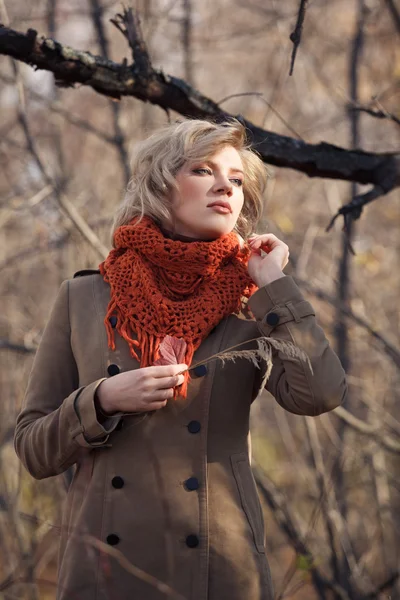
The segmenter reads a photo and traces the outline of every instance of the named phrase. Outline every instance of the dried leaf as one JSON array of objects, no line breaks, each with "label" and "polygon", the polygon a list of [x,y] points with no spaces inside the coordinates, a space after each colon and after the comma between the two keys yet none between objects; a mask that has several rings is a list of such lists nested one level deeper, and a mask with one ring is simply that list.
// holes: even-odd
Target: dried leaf
[{"label": "dried leaf", "polygon": [[169,335],[167,335],[160,344],[159,348],[159,352],[160,356],[153,364],[158,366],[159,365],[179,364],[184,363],[187,345],[184,339],[179,339]]}]

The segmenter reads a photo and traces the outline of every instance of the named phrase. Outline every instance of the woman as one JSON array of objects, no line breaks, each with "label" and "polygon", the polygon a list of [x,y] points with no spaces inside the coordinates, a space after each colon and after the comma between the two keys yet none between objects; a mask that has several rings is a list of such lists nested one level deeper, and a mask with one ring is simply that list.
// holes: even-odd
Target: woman
[{"label": "woman", "polygon": [[[295,343],[306,351],[313,369],[303,360],[275,351],[272,372],[265,386],[285,409],[297,414],[316,415],[339,406],[346,393],[345,373],[316,321],[312,306],[305,300],[293,280],[282,272],[288,260],[288,246],[271,234],[251,235],[260,216],[265,173],[261,160],[246,147],[245,131],[237,121],[218,125],[202,121],[187,121],[164,128],[139,145],[126,198],[115,219],[114,248],[97,271],[63,283],[40,344],[29,381],[25,403],[16,425],[15,448],[26,468],[38,479],[55,475],[77,465],[62,523],[58,588],[58,600],[115,600],[178,598],[190,600],[273,600],[271,578],[265,554],[263,518],[249,462],[248,442],[250,405],[258,394],[262,375],[249,360],[241,359],[222,367],[218,359],[195,367],[189,377],[188,368],[229,347],[263,336]],[[171,340],[178,349],[177,364],[171,364]]]}]

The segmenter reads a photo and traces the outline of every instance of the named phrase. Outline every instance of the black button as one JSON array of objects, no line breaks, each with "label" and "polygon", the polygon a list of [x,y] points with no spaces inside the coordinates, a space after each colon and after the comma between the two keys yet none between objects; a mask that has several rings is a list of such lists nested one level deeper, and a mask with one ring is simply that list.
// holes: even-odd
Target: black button
[{"label": "black button", "polygon": [[193,420],[194,421],[190,421],[187,426],[189,432],[193,434],[200,432],[201,426],[200,422]]},{"label": "black button", "polygon": [[117,324],[117,317],[114,315],[112,315],[109,319],[110,325],[111,323],[112,328],[115,328]]},{"label": "black button", "polygon": [[266,323],[271,326],[276,326],[279,322],[280,318],[278,314],[273,312],[272,312],[268,314],[266,318]]},{"label": "black button", "polygon": [[199,537],[198,539],[197,535],[191,534],[186,537],[186,543],[189,548],[194,548],[198,546],[199,544]]},{"label": "black button", "polygon": [[120,540],[119,536],[115,534],[109,534],[106,539],[107,543],[112,546],[114,546],[118,544]]},{"label": "black button", "polygon": [[185,481],[185,488],[189,491],[193,491],[198,489],[199,487],[199,482],[197,478],[195,477],[191,477]]},{"label": "black button", "polygon": [[205,365],[200,365],[198,366],[193,369],[194,373],[197,377],[201,377],[207,374],[207,366]]},{"label": "black button", "polygon": [[120,373],[120,368],[115,364],[110,364],[107,369],[107,371],[110,376],[114,376]]},{"label": "black button", "polygon": [[119,476],[114,476],[111,482],[113,487],[117,489],[119,489],[123,487],[124,486],[124,482],[123,478]]},{"label": "black button", "polygon": [[125,419],[121,418],[118,423],[115,429],[118,431],[122,429],[124,424],[124,420]]}]

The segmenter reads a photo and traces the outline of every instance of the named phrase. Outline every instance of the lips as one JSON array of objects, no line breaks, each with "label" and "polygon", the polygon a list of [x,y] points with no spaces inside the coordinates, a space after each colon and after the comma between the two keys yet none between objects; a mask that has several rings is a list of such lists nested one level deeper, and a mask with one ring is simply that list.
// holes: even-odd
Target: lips
[{"label": "lips", "polygon": [[221,201],[217,201],[212,203],[211,203],[207,206],[210,207],[219,206],[229,210],[230,214],[232,211],[230,204],[227,202]]}]

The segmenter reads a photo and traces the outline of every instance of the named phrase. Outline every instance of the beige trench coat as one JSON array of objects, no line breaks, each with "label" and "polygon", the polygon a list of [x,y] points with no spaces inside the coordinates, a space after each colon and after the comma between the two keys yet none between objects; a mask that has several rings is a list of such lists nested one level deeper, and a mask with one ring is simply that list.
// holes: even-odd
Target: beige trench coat
[{"label": "beige trench coat", "polygon": [[[248,455],[249,411],[260,384],[260,373],[250,361],[242,360],[222,366],[219,361],[211,361],[206,368],[198,368],[190,383],[187,401],[169,401],[166,407],[155,412],[108,419],[102,426],[95,416],[94,395],[99,382],[119,372],[140,368],[130,355],[126,342],[117,334],[116,351],[108,349],[104,319],[109,299],[109,287],[97,273],[63,282],[33,364],[23,409],[17,420],[15,443],[17,454],[33,477],[40,479],[60,474],[73,465],[77,465],[63,514],[59,561],[58,600],[162,600],[179,597],[188,600],[273,600],[271,577],[265,553],[263,518]],[[340,405],[346,393],[345,373],[316,320],[314,311],[290,276],[284,277],[257,291],[248,302],[256,321],[231,315],[221,321],[194,354],[195,363],[227,347],[261,335],[293,341],[304,348],[312,362],[313,374],[305,363],[277,352],[267,388],[286,410],[300,415],[317,415]],[[157,580],[175,591],[171,596],[157,584]],[[112,554],[97,549],[95,540],[99,540]]]}]

